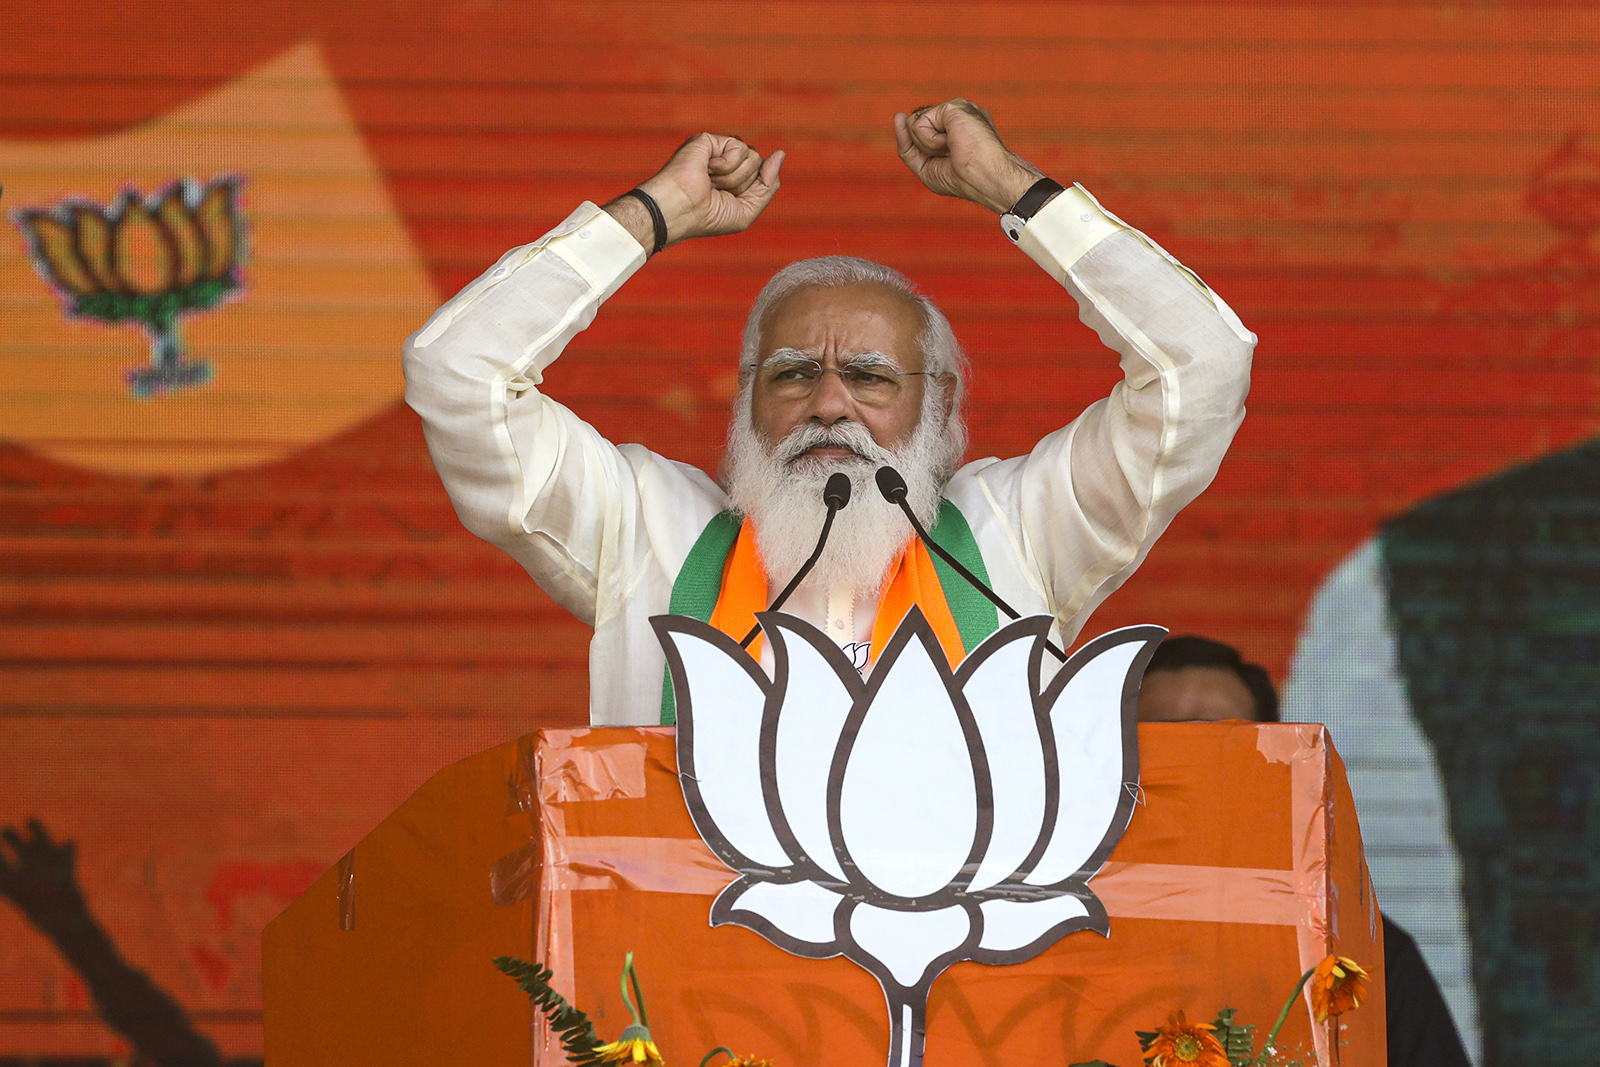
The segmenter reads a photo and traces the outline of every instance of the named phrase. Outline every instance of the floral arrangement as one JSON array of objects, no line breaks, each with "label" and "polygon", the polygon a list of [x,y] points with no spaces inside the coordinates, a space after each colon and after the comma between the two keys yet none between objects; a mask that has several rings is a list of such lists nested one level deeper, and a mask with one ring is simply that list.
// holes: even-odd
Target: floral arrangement
[{"label": "floral arrangement", "polygon": [[[1299,979],[1258,1051],[1254,1042],[1254,1026],[1237,1022],[1234,1008],[1224,1008],[1213,1023],[1189,1022],[1182,1010],[1171,1012],[1166,1025],[1151,1031],[1136,1031],[1147,1067],[1304,1067],[1303,1059],[1287,1057],[1276,1045],[1277,1038],[1297,998],[1309,982],[1313,1015],[1319,1023],[1358,1007],[1366,997],[1369,974],[1361,966],[1346,957],[1329,955]],[[1072,1067],[1112,1067],[1102,1060],[1073,1064]]]},{"label": "floral arrangement", "polygon": [[[664,1067],[664,1060],[652,1038],[632,951],[625,956],[620,983],[624,1001],[633,1017],[633,1022],[612,1042],[602,1043],[586,1014],[570,1004],[548,984],[553,972],[539,964],[511,957],[498,957],[493,961],[496,967],[514,979],[545,1016],[552,1031],[560,1040],[569,1062],[574,1067],[604,1067],[609,1064],[629,1064],[647,1067]],[[718,1067],[773,1067],[770,1061],[752,1056],[738,1056],[725,1046],[712,1049],[701,1061],[700,1067],[707,1067],[720,1054],[729,1058]]]},{"label": "floral arrangement", "polygon": [[[1224,1008],[1212,1023],[1189,1022],[1183,1010],[1170,1012],[1167,1023],[1153,1031],[1137,1031],[1146,1067],[1305,1067],[1302,1059],[1290,1059],[1274,1044],[1298,997],[1309,983],[1313,1014],[1319,1023],[1359,1007],[1366,997],[1369,973],[1347,957],[1330,955],[1300,977],[1258,1052],[1254,1040],[1255,1025],[1237,1022],[1234,1008]],[[665,1067],[665,1062],[652,1038],[632,952],[626,954],[620,981],[623,999],[634,1019],[613,1042],[602,1043],[587,1015],[570,1004],[548,984],[553,973],[539,964],[511,957],[498,957],[492,962],[516,981],[545,1016],[573,1067],[604,1067],[611,1064],[630,1064],[636,1067]],[[717,1056],[729,1058],[717,1067],[773,1067],[769,1060],[737,1055],[726,1047],[716,1047],[701,1060],[700,1067],[708,1067]],[[1113,1067],[1103,1060],[1075,1063],[1070,1067]]]}]

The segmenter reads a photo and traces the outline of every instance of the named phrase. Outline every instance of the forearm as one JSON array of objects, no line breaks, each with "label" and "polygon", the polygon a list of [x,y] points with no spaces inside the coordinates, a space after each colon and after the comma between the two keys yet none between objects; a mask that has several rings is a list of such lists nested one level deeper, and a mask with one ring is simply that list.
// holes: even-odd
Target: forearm
[{"label": "forearm", "polygon": [[1083,191],[1071,188],[1028,226],[1019,244],[1064,285],[1080,305],[1080,316],[1119,357],[1124,379],[1107,398],[1092,406],[1067,428],[1050,436],[1021,464],[1023,524],[1039,570],[1049,578],[1060,613],[1067,616],[1093,606],[1133,570],[1176,513],[1210,483],[1242,418],[1254,337],[1222,301],[1193,274],[1144,237],[1103,211]]},{"label": "forearm", "polygon": [[[648,254],[653,256],[658,235],[653,215],[642,200],[635,196],[626,194],[603,205],[602,210],[630,235]],[[662,248],[672,243],[672,231],[678,218],[668,219],[663,211],[663,222],[666,227],[666,235]],[[657,210],[662,210],[661,205],[657,202]]]},{"label": "forearm", "polygon": [[124,1035],[143,1058],[162,1067],[210,1067],[221,1061],[213,1044],[194,1030],[182,1008],[144,973],[124,960],[107,934],[75,891],[54,903],[50,910],[28,915],[38,929],[50,939],[67,963],[83,981],[106,1024]]},{"label": "forearm", "polygon": [[[1063,192],[1025,228],[1018,246],[1067,289],[1079,305],[1080,317],[1118,357],[1124,380],[1112,399],[1125,417],[1124,431],[1156,447],[1194,421],[1214,467],[1243,412],[1255,337],[1221,298],[1194,274],[1145,236],[1104,210],[1079,186]],[[1218,433],[1217,420],[1227,423],[1227,433]]]},{"label": "forearm", "polygon": [[[682,488],[700,504],[721,500],[720,491],[699,473],[660,462],[644,449],[618,449],[580,419],[539,392],[543,371],[593,318],[599,307],[646,260],[646,253],[683,240],[741,232],[758,217],[776,193],[783,152],[764,157],[736,138],[706,133],[688,139],[661,170],[638,187],[660,218],[638,196],[624,195],[601,209],[587,204],[541,241],[512,252],[437,312],[405,345],[407,400],[422,418],[429,450],[459,517],[470,530],[510,552],[557,601],[587,622],[601,622],[656,550],[641,510],[645,482]],[[677,509],[691,515],[698,509],[681,501]]]},{"label": "forearm", "polygon": [[1109,348],[1118,351],[1123,378],[1099,412],[1099,430],[1113,448],[1135,504],[1161,526],[1209,484],[1243,418],[1255,339],[1210,290],[1131,230],[1108,236],[1073,266],[1072,279],[1081,301],[1081,316]]},{"label": "forearm", "polygon": [[587,204],[538,243],[513,251],[446,305],[407,341],[404,355],[408,402],[422,418],[432,458],[464,524],[480,536],[508,548],[530,530],[530,512],[557,473],[568,415],[538,391],[544,372],[572,338],[592,321],[601,304],[644,262],[643,249],[594,206]]}]

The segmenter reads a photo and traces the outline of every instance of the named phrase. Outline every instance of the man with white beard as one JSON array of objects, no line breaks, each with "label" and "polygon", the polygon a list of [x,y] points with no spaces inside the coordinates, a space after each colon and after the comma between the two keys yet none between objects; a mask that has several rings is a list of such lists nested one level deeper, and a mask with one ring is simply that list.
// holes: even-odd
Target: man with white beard
[{"label": "man with white beard", "polygon": [[759,294],[746,323],[722,489],[702,472],[634,445],[614,445],[540,390],[544,370],[647,257],[681,240],[747,229],[776,194],[783,151],[764,157],[736,138],[707,134],[690,139],[655,177],[601,208],[587,202],[542,240],[513,250],[443,307],[406,344],[407,399],[423,419],[430,452],[463,523],[512,554],[555,599],[591,625],[591,720],[597,724],[670,724],[674,713],[650,616],[668,611],[699,616],[738,640],[811,553],[824,516],[822,487],[835,470],[852,477],[852,500],[837,516],[826,554],[783,609],[821,628],[865,670],[911,605],[920,607],[953,663],[999,626],[995,609],[917,541],[908,522],[872,482],[878,466],[891,464],[906,477],[909,502],[933,537],[1025,615],[1050,614],[1059,643],[1071,642],[1091,611],[1134,570],[1179,509],[1208,485],[1242,417],[1254,336],[1199,279],[1076,187],[1064,188],[1004,146],[985,110],[960,99],[894,116],[898,154],[932,192],[970,200],[1002,215],[1002,232],[1073,294],[1085,322],[1120,356],[1125,381],[1023,457],[961,464],[965,359],[946,318],[896,270],[846,256],[803,261],[780,271]]},{"label": "man with white beard", "polygon": [[[935,524],[942,487],[959,463],[967,438],[953,394],[960,351],[945,316],[928,300],[909,296],[912,283],[883,265],[852,257],[832,256],[793,263],[768,282],[749,315],[725,463],[725,481],[732,509],[755,519],[756,542],[765,567],[773,576],[795,575],[811,553],[824,485],[835,471],[844,471],[852,480],[851,505],[839,514],[813,578],[796,591],[803,597],[827,584],[847,584],[856,598],[876,595],[888,569],[914,532],[898,507],[876,491],[876,468],[888,464],[901,471],[908,485],[908,502],[925,526]],[[882,313],[887,317],[909,312],[915,339],[898,339],[899,348],[924,354],[924,369],[912,377],[889,353],[873,350],[850,352],[846,364],[855,378],[875,371],[907,381],[932,375],[936,384],[923,389],[912,429],[884,434],[898,445],[880,445],[866,422],[855,420],[850,410],[828,411],[829,393],[817,394],[822,383],[804,381],[818,367],[809,350],[775,340],[795,319],[808,320],[818,300],[833,305],[840,291],[865,290],[878,286],[889,299]],[[783,399],[785,377],[807,385],[805,419],[774,442],[757,430],[754,406],[758,383],[765,402]],[[859,392],[858,417],[871,420],[879,406],[871,403],[873,392],[893,386],[864,383],[832,390],[831,396],[841,401]]]}]

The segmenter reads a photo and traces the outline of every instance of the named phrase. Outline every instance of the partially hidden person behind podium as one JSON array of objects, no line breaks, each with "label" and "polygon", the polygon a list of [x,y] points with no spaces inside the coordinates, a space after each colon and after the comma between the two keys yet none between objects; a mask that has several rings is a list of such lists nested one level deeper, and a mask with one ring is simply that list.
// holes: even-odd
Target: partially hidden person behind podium
[{"label": "partially hidden person behind podium", "polygon": [[1196,276],[1077,187],[1063,188],[1003,144],[987,111],[958,99],[893,117],[899,156],[931,192],[971,201],[1002,216],[1002,233],[1072,294],[1082,318],[1120,358],[1124,377],[1110,393],[1023,456],[963,464],[965,359],[945,316],[900,273],[870,261],[834,256],[793,263],[766,283],[747,318],[722,483],[636,444],[614,445],[542,390],[549,367],[610,296],[654,255],[683,240],[742,232],[778,192],[782,150],[764,156],[735,137],[705,133],[689,139],[657,174],[602,208],[586,202],[543,238],[512,250],[436,312],[405,344],[406,399],[422,418],[431,455],[463,524],[514,556],[554,599],[595,628],[590,651],[591,722],[643,726],[674,721],[662,653],[648,619],[668,611],[699,616],[739,640],[810,554],[823,521],[823,483],[842,470],[854,485],[819,564],[783,608],[832,636],[864,670],[912,604],[920,607],[953,662],[999,625],[995,609],[929,555],[900,511],[875,489],[874,471],[887,463],[905,475],[909,502],[933,536],[1025,615],[1053,615],[1057,642],[1071,642],[1090,612],[1131,574],[1178,510],[1209,484],[1242,418],[1254,336]]},{"label": "partially hidden person behind podium", "polygon": [[[1242,721],[1279,722],[1279,696],[1265,668],[1245,661],[1233,646],[1197,635],[1169,636],[1157,649],[1147,665],[1139,696],[1138,715],[1142,722]],[[1438,984],[1410,934],[1383,915],[1388,1067],[1471,1067],[1460,1036]]]}]

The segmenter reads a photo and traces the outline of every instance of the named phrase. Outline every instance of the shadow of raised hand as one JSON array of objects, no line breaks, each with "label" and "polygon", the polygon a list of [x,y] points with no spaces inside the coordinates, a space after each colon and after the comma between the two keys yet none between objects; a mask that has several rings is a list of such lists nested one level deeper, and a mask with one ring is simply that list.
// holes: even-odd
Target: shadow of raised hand
[{"label": "shadow of raised hand", "polygon": [[10,899],[34,925],[53,939],[57,930],[87,916],[85,903],[75,880],[76,845],[72,841],[55,842],[38,819],[30,819],[26,836],[9,825],[0,829],[0,896]]},{"label": "shadow of raised hand", "polygon": [[25,833],[12,826],[0,827],[0,895],[10,900],[39,931],[49,938],[86,984],[105,1022],[130,1041],[139,1059],[156,1067],[221,1067],[218,1053],[211,1041],[194,1030],[182,1008],[142,972],[123,960],[110,938],[91,913],[76,878],[76,843],[54,840],[40,820],[30,819]]}]

